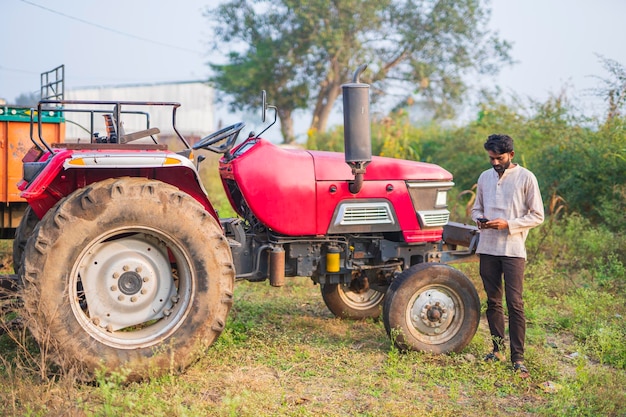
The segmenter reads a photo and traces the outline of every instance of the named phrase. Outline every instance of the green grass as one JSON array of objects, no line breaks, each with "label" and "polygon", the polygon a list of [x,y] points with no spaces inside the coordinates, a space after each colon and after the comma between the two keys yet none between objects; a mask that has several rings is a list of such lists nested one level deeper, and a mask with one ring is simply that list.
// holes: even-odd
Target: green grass
[{"label": "green grass", "polygon": [[[447,355],[435,355],[415,352],[403,354],[393,347],[380,320],[358,322],[338,320],[326,309],[317,286],[306,278],[288,279],[286,287],[274,288],[265,283],[237,283],[235,301],[224,333],[198,362],[181,375],[167,375],[147,382],[126,384],[123,375],[99,375],[95,384],[76,383],[70,371],[45,367],[45,349],[39,350],[25,330],[0,336],[0,415],[13,416],[276,416],[564,416],[626,416],[626,294],[623,290],[623,265],[607,256],[612,274],[607,276],[607,266],[598,267],[592,263],[585,269],[569,270],[557,261],[546,259],[528,263],[525,294],[528,321],[527,340],[527,364],[533,376],[524,381],[513,373],[509,364],[486,363],[481,359],[490,347],[489,333],[483,316],[476,336],[462,353]],[[457,265],[481,289],[477,263]],[[478,290],[484,307],[484,291]],[[11,246],[1,242],[6,252]],[[3,321],[15,317],[5,314]]]},{"label": "green grass", "polygon": [[[571,336],[551,333],[533,338],[528,347],[528,364],[533,376],[530,380],[520,380],[506,364],[484,363],[481,358],[488,348],[488,332],[483,323],[474,339],[464,353],[438,356],[421,353],[403,354],[393,349],[380,321],[353,322],[336,319],[326,309],[317,288],[307,278],[289,280],[285,288],[275,289],[264,283],[241,283],[236,286],[236,301],[225,332],[201,360],[182,375],[169,375],[144,383],[124,385],[122,375],[100,376],[96,384],[80,384],[63,375],[59,377],[42,376],[34,361],[27,361],[23,349],[5,335],[0,338],[0,348],[4,359],[0,373],[0,407],[3,415],[82,415],[105,416],[123,415],[226,416],[401,416],[410,415],[443,416],[528,416],[624,415],[626,404],[623,388],[626,378],[625,370],[603,365],[582,356],[572,359],[565,357],[578,349]],[[541,385],[549,383],[560,388],[555,392],[545,392]]]}]

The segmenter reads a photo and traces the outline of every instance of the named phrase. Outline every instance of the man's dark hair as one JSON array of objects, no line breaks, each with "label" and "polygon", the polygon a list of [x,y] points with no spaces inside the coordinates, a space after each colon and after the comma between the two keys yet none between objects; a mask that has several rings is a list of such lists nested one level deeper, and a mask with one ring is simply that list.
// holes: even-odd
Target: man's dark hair
[{"label": "man's dark hair", "polygon": [[510,136],[502,134],[491,134],[488,138],[484,145],[485,150],[492,151],[497,154],[502,154],[512,152],[514,149],[513,140]]}]

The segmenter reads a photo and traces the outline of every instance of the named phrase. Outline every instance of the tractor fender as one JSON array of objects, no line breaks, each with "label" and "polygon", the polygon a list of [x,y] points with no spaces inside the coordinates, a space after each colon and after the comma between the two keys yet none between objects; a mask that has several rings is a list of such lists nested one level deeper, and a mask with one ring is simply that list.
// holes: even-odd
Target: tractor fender
[{"label": "tractor fender", "polygon": [[176,186],[202,204],[207,211],[218,221],[217,214],[209,201],[207,192],[200,179],[197,169],[191,160],[174,152],[158,149],[99,149],[80,150],[61,149],[48,159],[36,177],[27,183],[23,180],[20,185],[21,197],[26,199],[40,219],[58,201],[77,189],[106,178],[123,177],[140,177],[154,179]]}]

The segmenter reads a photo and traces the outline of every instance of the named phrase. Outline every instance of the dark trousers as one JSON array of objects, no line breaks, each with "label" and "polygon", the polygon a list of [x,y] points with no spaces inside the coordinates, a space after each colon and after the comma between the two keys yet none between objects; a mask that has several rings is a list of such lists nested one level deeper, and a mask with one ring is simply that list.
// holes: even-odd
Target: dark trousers
[{"label": "dark trousers", "polygon": [[511,362],[522,361],[524,358],[524,348],[526,325],[523,297],[522,298],[525,263],[525,258],[520,258],[480,254],[480,273],[487,296],[487,309],[486,314],[493,342],[494,351],[500,351],[505,337],[505,319],[503,305],[503,280],[509,319],[509,332],[511,356]]}]

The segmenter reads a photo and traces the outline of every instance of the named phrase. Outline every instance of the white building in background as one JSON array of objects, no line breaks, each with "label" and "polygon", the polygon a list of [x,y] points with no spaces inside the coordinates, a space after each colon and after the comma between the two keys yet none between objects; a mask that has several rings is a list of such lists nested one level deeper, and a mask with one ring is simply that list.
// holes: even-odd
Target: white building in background
[{"label": "white building in background", "polygon": [[[214,91],[207,83],[200,81],[184,81],[163,83],[89,87],[65,90],[65,100],[122,101],[169,102],[176,102],[182,105],[176,110],[176,128],[188,141],[192,142],[216,130],[214,106]],[[67,112],[65,118],[71,122],[66,124],[66,137],[70,140],[89,140],[89,136],[84,127],[90,125],[90,115],[85,113],[73,113]],[[172,125],[172,107],[155,106],[150,108],[150,127],[158,127],[162,135],[171,136],[175,134]],[[146,117],[129,117],[123,118],[125,132],[131,132],[146,129]],[[104,118],[100,115],[96,115],[94,129],[104,135]],[[137,109],[124,107],[123,110],[135,110]]]}]

